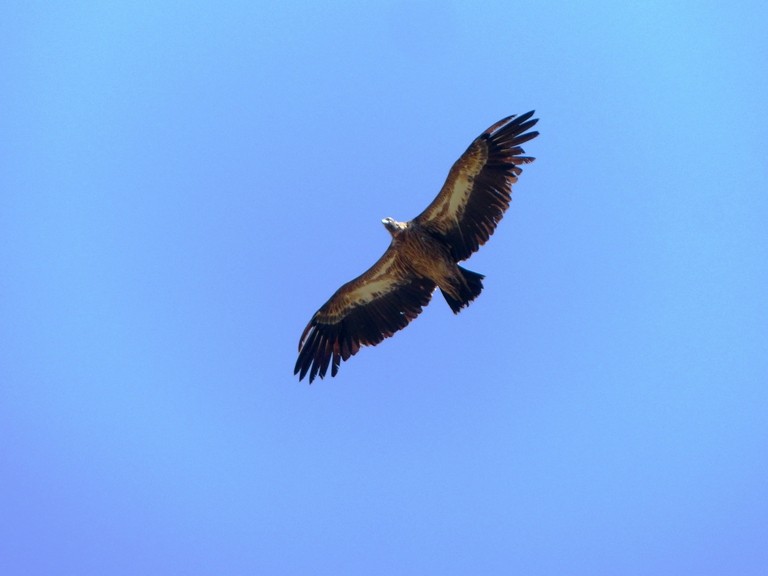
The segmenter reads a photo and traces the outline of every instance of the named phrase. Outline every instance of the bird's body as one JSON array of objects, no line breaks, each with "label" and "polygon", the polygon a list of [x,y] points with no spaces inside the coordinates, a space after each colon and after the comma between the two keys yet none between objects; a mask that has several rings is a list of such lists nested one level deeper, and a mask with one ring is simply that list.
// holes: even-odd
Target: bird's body
[{"label": "bird's body", "polygon": [[[425,278],[431,281],[442,291],[451,307],[456,312],[474,298],[479,292],[475,294],[470,286],[471,280],[465,276],[467,272],[457,264],[445,242],[415,221],[404,223],[395,221],[391,218],[385,218],[383,222],[392,235],[391,247],[395,255],[395,261],[401,270],[401,274]],[[460,302],[457,310],[455,302]]]},{"label": "bird's body", "polygon": [[357,353],[361,345],[374,345],[407,325],[429,301],[435,288],[439,288],[455,314],[478,296],[483,288],[482,275],[464,269],[457,263],[467,258],[489,238],[510,202],[511,186],[523,170],[517,166],[534,160],[525,156],[520,144],[535,137],[538,133],[525,131],[537,122],[530,112],[519,117],[508,117],[493,125],[475,140],[452,168],[440,193],[424,212],[409,222],[399,222],[387,217],[382,222],[393,238],[384,254],[367,272],[342,286],[314,315],[302,334],[295,370],[301,380],[308,372],[311,383],[316,376],[324,377],[330,365],[334,377],[342,361]]}]

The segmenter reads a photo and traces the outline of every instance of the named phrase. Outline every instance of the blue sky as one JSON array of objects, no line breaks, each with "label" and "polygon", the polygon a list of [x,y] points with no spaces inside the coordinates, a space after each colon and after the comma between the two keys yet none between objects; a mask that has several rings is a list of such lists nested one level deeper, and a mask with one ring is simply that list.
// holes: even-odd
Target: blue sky
[{"label": "blue sky", "polygon": [[[768,44],[766,3],[660,2],[422,2],[5,2],[0,10],[0,481],[0,571],[4,574],[445,574],[596,575],[763,574],[768,560],[768,232]],[[372,265],[389,243],[380,218],[410,219],[432,201],[454,160],[481,131],[503,116],[536,108],[541,136],[525,146],[538,161],[524,170],[511,208],[491,241],[465,265],[487,276],[483,295],[457,317],[438,296],[405,331],[343,364],[338,378],[300,384],[292,373],[298,339],[311,315],[337,287]]]}]

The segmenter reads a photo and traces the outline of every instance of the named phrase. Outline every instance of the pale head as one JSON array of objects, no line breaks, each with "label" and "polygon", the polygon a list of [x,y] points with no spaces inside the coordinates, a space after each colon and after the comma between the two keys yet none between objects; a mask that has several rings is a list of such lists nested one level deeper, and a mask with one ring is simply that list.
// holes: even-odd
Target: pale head
[{"label": "pale head", "polygon": [[382,223],[392,236],[394,238],[402,232],[407,228],[407,223],[403,222],[399,222],[390,217],[382,219]]}]

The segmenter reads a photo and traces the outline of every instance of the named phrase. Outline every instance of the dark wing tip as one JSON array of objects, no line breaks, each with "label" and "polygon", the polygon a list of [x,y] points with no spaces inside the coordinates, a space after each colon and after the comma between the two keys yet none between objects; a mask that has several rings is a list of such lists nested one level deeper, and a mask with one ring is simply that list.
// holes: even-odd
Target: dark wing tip
[{"label": "dark wing tip", "polygon": [[515,115],[509,115],[496,122],[485,130],[481,135],[481,137],[486,137],[492,134],[501,127],[505,125],[515,118]]},{"label": "dark wing tip", "polygon": [[538,118],[531,119],[535,113],[535,109],[520,115],[510,115],[503,118],[492,125],[484,131],[481,137],[488,137],[501,130],[510,130],[513,126],[518,133],[523,132],[534,125],[538,122]]},{"label": "dark wing tip", "polygon": [[[530,110],[530,111],[519,116],[517,120],[520,123],[524,122],[530,118],[535,114],[535,110]],[[538,119],[533,120],[538,122]]]}]

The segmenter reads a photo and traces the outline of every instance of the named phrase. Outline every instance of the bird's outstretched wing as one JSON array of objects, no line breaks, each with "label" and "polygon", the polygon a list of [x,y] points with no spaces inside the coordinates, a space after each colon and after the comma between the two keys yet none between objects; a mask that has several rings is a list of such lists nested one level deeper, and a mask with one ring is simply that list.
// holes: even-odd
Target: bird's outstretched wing
[{"label": "bird's outstretched wing", "polygon": [[375,345],[404,327],[419,314],[429,301],[436,285],[429,279],[413,276],[398,261],[399,256],[397,247],[390,246],[381,258],[365,273],[344,285],[315,313],[302,334],[299,344],[299,354],[294,371],[302,380],[308,373],[310,384],[317,375],[323,379],[330,365],[332,377],[336,375],[341,361],[345,361],[358,352],[360,346]]},{"label": "bird's outstretched wing", "polygon": [[532,162],[534,158],[526,156],[520,145],[538,136],[538,131],[528,131],[539,119],[530,119],[535,112],[531,111],[523,115],[504,118],[490,127],[477,138],[454,164],[440,192],[433,202],[414,220],[421,226],[442,238],[450,245],[453,257],[458,261],[466,259],[487,241],[510,204],[512,187],[521,171],[520,165]]}]

